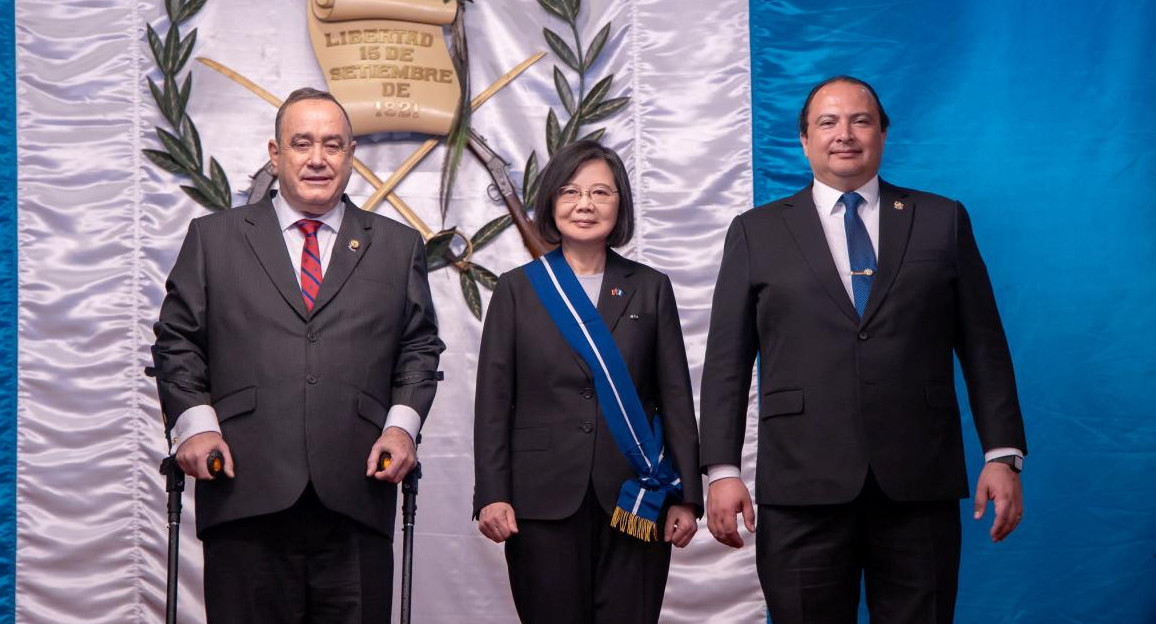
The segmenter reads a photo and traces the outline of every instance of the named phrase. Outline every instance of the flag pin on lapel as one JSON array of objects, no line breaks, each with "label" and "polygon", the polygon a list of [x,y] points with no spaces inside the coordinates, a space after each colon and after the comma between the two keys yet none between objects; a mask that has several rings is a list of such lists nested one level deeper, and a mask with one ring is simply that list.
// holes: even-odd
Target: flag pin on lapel
[{"label": "flag pin on lapel", "polygon": [[359,251],[360,245],[360,241],[357,239],[351,239],[348,243],[347,247],[350,251],[355,252]]},{"label": "flag pin on lapel", "polygon": [[619,287],[615,287],[610,290],[611,296],[620,297],[624,295],[624,291]]},{"label": "flag pin on lapel", "polygon": [[905,206],[904,206],[903,202],[899,201],[895,201],[893,205],[894,209],[897,210],[903,210]]}]

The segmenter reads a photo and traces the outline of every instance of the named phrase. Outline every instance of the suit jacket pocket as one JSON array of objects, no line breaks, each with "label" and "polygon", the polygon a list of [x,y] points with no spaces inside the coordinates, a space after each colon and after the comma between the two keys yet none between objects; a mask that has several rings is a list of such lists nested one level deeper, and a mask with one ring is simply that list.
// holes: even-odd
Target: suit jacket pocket
[{"label": "suit jacket pocket", "polygon": [[254,411],[256,406],[256,386],[249,386],[233,392],[213,403],[213,407],[217,415],[218,422],[225,422],[233,417]]},{"label": "suit jacket pocket", "polygon": [[802,413],[804,409],[804,391],[799,389],[770,392],[764,395],[760,418],[767,418]]},{"label": "suit jacket pocket", "polygon": [[513,429],[511,440],[511,452],[538,451],[543,451],[548,449],[550,445],[550,429],[547,427],[528,427]]},{"label": "suit jacket pocket", "polygon": [[366,393],[359,393],[357,401],[357,411],[359,416],[377,426],[379,430],[383,430],[385,426],[388,410],[384,405]]}]

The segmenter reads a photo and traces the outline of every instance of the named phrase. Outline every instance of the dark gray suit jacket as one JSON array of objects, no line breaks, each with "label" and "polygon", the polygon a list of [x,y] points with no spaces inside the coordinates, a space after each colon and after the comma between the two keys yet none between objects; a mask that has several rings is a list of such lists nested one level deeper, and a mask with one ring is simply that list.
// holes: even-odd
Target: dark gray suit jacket
[{"label": "dark gray suit jacket", "polygon": [[[602,415],[588,367],[566,342],[537,297],[523,266],[501,276],[488,308],[479,359],[475,409],[475,512],[494,502],[511,502],[519,519],[552,520],[570,517],[578,508],[591,484],[603,509],[612,513],[622,483],[635,474],[615,443]],[[669,280],[664,274],[609,251],[598,308],[627,365],[647,415],[661,414],[667,452],[684,481],[683,502],[703,507],[692,393],[678,312]],[[622,296],[610,296],[612,288],[621,288]]]},{"label": "dark gray suit jacket", "polygon": [[395,404],[411,406],[424,420],[434,397],[439,354],[443,350],[427,280],[423,241],[414,230],[357,208],[345,197],[345,213],[314,309],[307,313],[271,199],[193,220],[169,279],[153,349],[160,398],[169,429],[188,407],[212,404],[235,462],[236,478],[199,482],[196,491],[198,533],[226,521],[274,512],[291,506],[310,481],[325,506],[386,534],[392,534],[396,492],[393,485],[365,477],[365,464],[372,445],[381,434],[389,407]]},{"label": "dark gray suit jacket", "polygon": [[882,181],[878,270],[863,318],[859,320],[837,272],[808,187],[789,198],[756,208],[736,218],[728,232],[714,298],[701,395],[701,461],[704,468],[717,464],[740,465],[753,361],[761,353],[756,497],[759,503],[786,505],[831,504],[850,501],[861,491],[869,467],[887,496],[902,501],[946,500],[968,496],[961,422],[954,384],[953,352],[959,359],[967,382],[974,419],[984,448],[1011,447],[1027,450],[1009,352],[986,269],[974,240],[968,215],[958,202],[932,194],[896,187]]}]

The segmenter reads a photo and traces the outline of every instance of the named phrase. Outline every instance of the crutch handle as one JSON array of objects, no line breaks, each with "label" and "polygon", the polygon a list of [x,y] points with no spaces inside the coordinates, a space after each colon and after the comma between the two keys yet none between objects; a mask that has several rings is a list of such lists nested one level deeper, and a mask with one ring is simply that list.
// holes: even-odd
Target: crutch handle
[{"label": "crutch handle", "polygon": [[216,477],[223,473],[224,469],[224,457],[220,450],[214,448],[208,455],[206,462],[207,468],[211,477]]}]

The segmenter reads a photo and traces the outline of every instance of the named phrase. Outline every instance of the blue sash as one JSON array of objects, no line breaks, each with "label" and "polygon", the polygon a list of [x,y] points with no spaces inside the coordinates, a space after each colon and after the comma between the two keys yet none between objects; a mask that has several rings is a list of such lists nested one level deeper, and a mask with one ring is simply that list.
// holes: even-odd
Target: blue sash
[{"label": "blue sash", "polygon": [[582,288],[559,248],[526,266],[527,274],[541,302],[569,345],[581,356],[591,371],[603,416],[617,445],[638,476],[623,483],[611,523],[613,527],[644,541],[657,539],[657,521],[667,496],[680,496],[682,487],[680,478],[663,449],[663,434],[660,419],[656,414],[651,428],[626,364],[601,316]]}]

